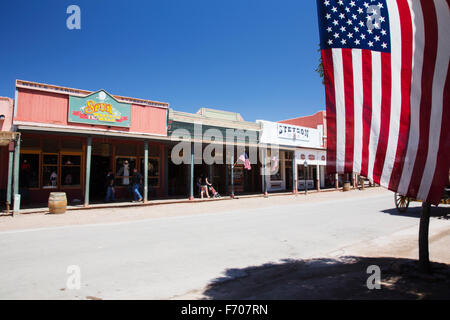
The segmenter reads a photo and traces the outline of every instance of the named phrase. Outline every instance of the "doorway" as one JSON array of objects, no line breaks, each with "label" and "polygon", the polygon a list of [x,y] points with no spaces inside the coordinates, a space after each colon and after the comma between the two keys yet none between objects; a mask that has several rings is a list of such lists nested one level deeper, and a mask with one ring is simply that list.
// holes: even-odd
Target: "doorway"
[{"label": "doorway", "polygon": [[106,195],[105,183],[105,179],[111,164],[110,157],[101,156],[97,155],[93,155],[91,158],[90,186],[89,198],[94,201],[100,201],[104,199]]}]

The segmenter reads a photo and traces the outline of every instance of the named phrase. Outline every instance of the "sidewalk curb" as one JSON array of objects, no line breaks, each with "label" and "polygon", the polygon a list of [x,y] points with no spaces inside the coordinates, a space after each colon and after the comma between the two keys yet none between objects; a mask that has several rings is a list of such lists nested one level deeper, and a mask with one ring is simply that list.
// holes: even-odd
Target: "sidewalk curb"
[{"label": "sidewalk curb", "polygon": [[[295,194],[291,192],[277,192],[275,193],[269,193],[268,197],[263,194],[240,195],[234,197],[234,199],[229,196],[219,198],[201,199],[197,198],[193,200],[186,199],[170,200],[151,200],[145,203],[133,203],[129,202],[110,204],[89,205],[87,208],[82,205],[78,206],[68,206],[67,211],[87,210],[115,208],[127,208],[145,206],[153,206],[173,204],[196,203],[229,200],[235,200],[251,198],[268,198],[276,196],[285,196],[289,195],[294,196],[303,196],[307,197],[303,191]],[[21,215],[25,215],[41,213],[49,213],[47,206],[42,208],[30,209],[23,209],[18,213]],[[310,194],[314,194],[328,192],[343,192],[341,187],[338,189],[321,189],[320,191],[314,190],[307,191]],[[351,189],[351,191],[357,191],[355,190],[364,191],[359,189]],[[0,216],[8,216],[4,214],[0,214]]]}]

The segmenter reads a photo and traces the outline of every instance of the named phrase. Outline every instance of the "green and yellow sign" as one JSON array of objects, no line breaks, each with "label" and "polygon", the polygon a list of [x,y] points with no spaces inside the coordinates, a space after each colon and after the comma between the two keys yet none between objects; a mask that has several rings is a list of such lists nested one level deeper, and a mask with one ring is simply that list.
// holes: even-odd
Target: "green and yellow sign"
[{"label": "green and yellow sign", "polygon": [[103,90],[101,90],[84,97],[80,97],[70,96],[69,101],[69,110],[68,121],[73,122],[89,124],[125,127],[130,127],[131,105],[118,102],[116,99]]}]

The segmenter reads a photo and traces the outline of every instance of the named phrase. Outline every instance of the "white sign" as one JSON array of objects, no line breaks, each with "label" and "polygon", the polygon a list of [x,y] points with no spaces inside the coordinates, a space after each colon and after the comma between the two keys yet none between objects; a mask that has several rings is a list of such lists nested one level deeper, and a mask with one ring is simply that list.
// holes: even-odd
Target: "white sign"
[{"label": "white sign", "polygon": [[295,140],[310,141],[309,128],[300,127],[291,125],[283,124],[279,123],[277,127],[278,131],[278,137],[288,139]]}]

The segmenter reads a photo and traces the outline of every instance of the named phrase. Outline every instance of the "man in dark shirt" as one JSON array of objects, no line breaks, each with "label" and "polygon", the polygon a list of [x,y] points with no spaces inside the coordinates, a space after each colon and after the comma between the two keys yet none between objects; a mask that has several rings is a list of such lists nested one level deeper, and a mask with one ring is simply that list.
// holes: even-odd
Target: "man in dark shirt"
[{"label": "man in dark shirt", "polygon": [[114,201],[115,201],[115,196],[114,181],[115,183],[114,175],[112,171],[113,170],[109,170],[107,175],[106,178],[106,184],[105,182],[106,188],[106,195],[105,202]]},{"label": "man in dark shirt", "polygon": [[138,172],[137,168],[134,168],[133,170],[132,181],[132,189],[133,193],[134,201],[142,201],[143,199],[139,191],[139,188],[141,184],[142,179],[142,175]]}]

